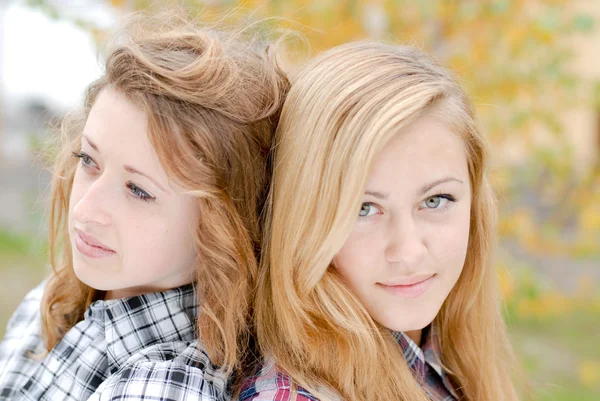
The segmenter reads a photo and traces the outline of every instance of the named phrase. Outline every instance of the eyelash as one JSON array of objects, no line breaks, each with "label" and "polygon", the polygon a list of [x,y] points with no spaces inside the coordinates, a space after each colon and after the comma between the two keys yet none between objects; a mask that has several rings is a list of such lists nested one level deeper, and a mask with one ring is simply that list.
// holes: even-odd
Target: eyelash
[{"label": "eyelash", "polygon": [[[145,191],[134,183],[130,181],[126,183],[126,187],[129,189],[128,196],[131,198],[145,202],[149,202],[155,200],[156,198],[150,195]],[[94,160],[86,153],[82,151],[78,152],[72,152],[73,156],[80,160],[83,167],[88,168],[93,168],[92,163],[95,164]]]},{"label": "eyelash", "polygon": [[[423,200],[426,201],[429,199],[438,197],[440,198],[447,199],[448,201],[453,203],[456,202],[456,198],[449,194],[438,193],[440,194],[435,194],[428,197]],[[367,205],[371,206],[376,207],[381,210],[381,207],[372,202],[365,202],[361,205]],[[448,202],[447,204],[443,206],[440,208],[430,208],[428,209],[437,210],[443,210],[449,207],[449,206]],[[366,220],[374,216],[360,216],[359,214],[359,220]]]},{"label": "eyelash", "polygon": [[[85,167],[94,167],[90,164],[92,163],[96,164],[95,163],[91,157],[86,153],[82,151],[78,152],[80,153],[74,152],[72,152],[72,154],[75,158],[80,159],[81,164]],[[88,160],[90,161],[85,161]]]},{"label": "eyelash", "polygon": [[[453,203],[456,202],[456,198],[453,196],[449,194],[446,194],[441,193],[437,194],[430,196],[423,201],[425,201],[429,199],[438,197],[440,198],[447,199],[448,201]],[[441,209],[442,210],[447,208],[449,204],[445,204]],[[436,210],[440,210],[440,208],[431,208],[429,209]]]},{"label": "eyelash", "polygon": [[[371,207],[375,207],[379,209],[382,209],[374,203],[372,202],[365,202],[361,205],[361,209],[363,205],[367,205]],[[360,214],[359,213],[358,219],[362,221],[366,220],[374,216],[360,216]],[[358,212],[360,213],[360,211]]]},{"label": "eyelash", "polygon": [[149,202],[155,200],[155,197],[152,196],[132,182],[128,181],[126,185],[130,192],[127,194],[131,197],[135,199],[140,200],[144,202]]}]

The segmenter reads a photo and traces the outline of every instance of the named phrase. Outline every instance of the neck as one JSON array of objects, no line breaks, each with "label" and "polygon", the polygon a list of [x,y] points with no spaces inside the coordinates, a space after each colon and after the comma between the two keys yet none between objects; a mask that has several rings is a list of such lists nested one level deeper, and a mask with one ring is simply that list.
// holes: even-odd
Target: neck
[{"label": "neck", "polygon": [[404,333],[413,341],[420,347],[421,345],[422,330],[414,330],[412,331],[405,331]]}]

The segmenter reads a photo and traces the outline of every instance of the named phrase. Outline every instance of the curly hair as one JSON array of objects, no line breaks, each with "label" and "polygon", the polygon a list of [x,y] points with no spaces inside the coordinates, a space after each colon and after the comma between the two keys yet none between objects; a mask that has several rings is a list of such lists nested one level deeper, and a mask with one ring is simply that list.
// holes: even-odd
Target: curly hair
[{"label": "curly hair", "polygon": [[118,90],[147,114],[150,140],[169,176],[197,199],[197,206],[202,216],[195,231],[196,259],[196,279],[200,308],[198,327],[199,334],[213,362],[231,371],[238,368],[243,359],[250,332],[249,310],[257,276],[257,258],[261,243],[260,216],[269,181],[268,158],[272,137],[289,84],[267,42],[248,29],[222,30],[213,26],[202,26],[178,15],[134,16],[117,35],[107,54],[104,74],[88,88],[83,109],[67,116],[59,127],[60,149],[53,172],[50,218],[50,256],[53,270],[46,286],[42,302],[42,332],[47,350],[55,346],[69,329],[82,319],[86,308],[101,294],[80,281],[74,273],[67,224],[70,197],[76,165],[71,153],[80,147],[82,130],[88,114],[100,92],[109,87]]}]

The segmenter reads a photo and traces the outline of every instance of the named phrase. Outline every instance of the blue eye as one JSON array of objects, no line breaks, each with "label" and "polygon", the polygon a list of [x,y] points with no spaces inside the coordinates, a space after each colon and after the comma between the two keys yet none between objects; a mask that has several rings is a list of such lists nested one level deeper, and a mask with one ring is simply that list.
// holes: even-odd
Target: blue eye
[{"label": "blue eye", "polygon": [[137,199],[147,202],[154,200],[155,200],[155,197],[149,194],[145,191],[133,183],[129,181],[126,185],[128,189],[129,189],[132,196]]},{"label": "blue eye", "polygon": [[447,201],[447,200],[438,196],[434,196],[425,200],[425,206],[428,208],[437,208],[443,201]]},{"label": "blue eye", "polygon": [[366,202],[361,205],[361,208],[359,212],[359,217],[362,218],[366,218],[381,213],[381,210],[376,206],[372,203],[370,203]]},{"label": "blue eye", "polygon": [[90,167],[93,168],[97,167],[96,163],[93,160],[89,155],[82,151],[78,152],[80,153],[72,152],[73,156],[81,160],[81,164],[86,167]]},{"label": "blue eye", "polygon": [[441,195],[436,195],[425,199],[421,205],[422,208],[429,209],[439,209],[444,206],[449,202],[453,202],[456,200],[453,196],[445,194],[444,195],[440,194]]}]

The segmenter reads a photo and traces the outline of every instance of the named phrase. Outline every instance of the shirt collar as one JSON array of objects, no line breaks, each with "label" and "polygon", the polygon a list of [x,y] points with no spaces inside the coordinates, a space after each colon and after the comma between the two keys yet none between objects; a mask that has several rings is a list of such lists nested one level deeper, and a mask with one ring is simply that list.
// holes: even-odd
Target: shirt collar
[{"label": "shirt collar", "polygon": [[404,355],[410,367],[413,368],[417,360],[418,359],[429,364],[438,374],[442,375],[442,371],[440,362],[440,354],[437,333],[433,325],[429,325],[422,330],[422,335],[421,339],[422,347],[420,347],[407,335],[403,332],[399,332],[393,331],[392,334],[401,347]]},{"label": "shirt collar", "polygon": [[[393,336],[401,347],[404,356],[409,366],[413,370],[422,370],[423,364],[417,364],[418,360],[428,364],[440,377],[445,386],[457,400],[458,398],[453,386],[448,377],[444,372],[441,362],[441,351],[439,343],[439,335],[437,326],[433,323],[423,329],[421,342],[423,347],[420,347],[410,338],[403,332],[392,331]],[[420,372],[422,376],[425,372]]]},{"label": "shirt collar", "polygon": [[108,360],[110,371],[116,371],[126,360],[137,352],[154,344],[181,341],[192,341],[197,338],[196,327],[196,321],[198,314],[198,306],[195,285],[190,284],[170,290],[145,294],[126,298],[111,300],[99,300],[92,303],[85,313],[84,318],[104,331],[104,335],[107,345]]}]

